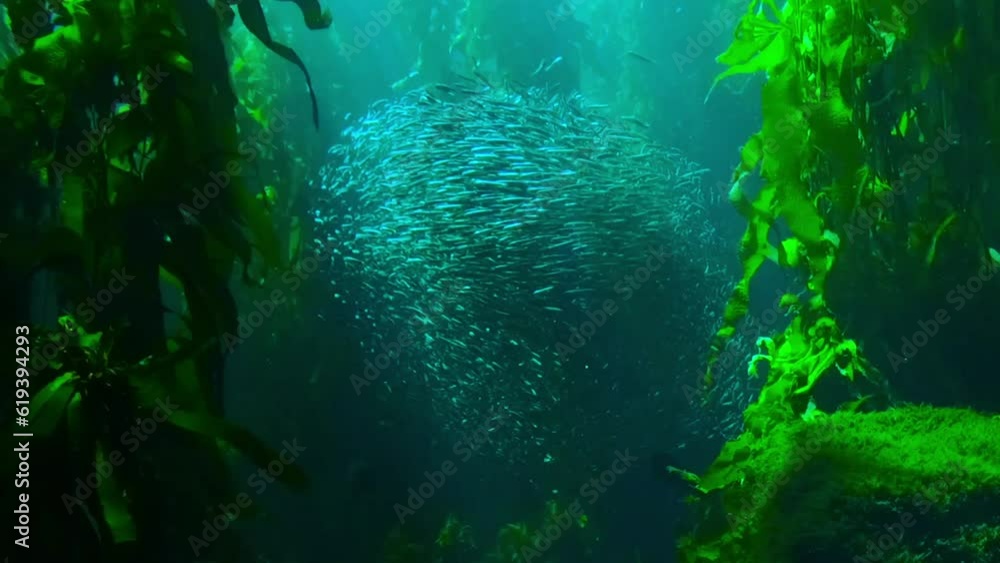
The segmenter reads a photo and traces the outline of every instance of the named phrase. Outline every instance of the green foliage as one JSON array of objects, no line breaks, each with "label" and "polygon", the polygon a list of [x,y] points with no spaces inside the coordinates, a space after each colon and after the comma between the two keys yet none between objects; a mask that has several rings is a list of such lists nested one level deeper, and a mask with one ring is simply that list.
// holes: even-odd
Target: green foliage
[{"label": "green foliage", "polygon": [[[95,467],[104,463],[118,436],[117,426],[102,422],[107,411],[131,421],[148,417],[161,401],[189,396],[177,382],[183,372],[171,373],[176,367],[200,352],[192,344],[160,358],[144,361],[132,366],[112,363],[112,339],[102,338],[102,334],[88,334],[67,315],[59,320],[72,337],[62,351],[62,360],[52,367],[62,373],[50,381],[31,399],[32,429],[37,438],[51,441],[60,433],[72,435],[71,447],[73,451],[92,452]],[[210,444],[217,442],[241,452],[262,467],[279,457],[277,453],[245,430],[181,399],[179,409],[170,413],[164,423],[208,439]],[[106,522],[116,543],[136,540],[136,533],[123,491],[139,483],[124,483],[116,472],[102,482],[99,494]],[[300,467],[290,465],[278,479],[299,489],[306,484],[306,478]],[[40,349],[54,338],[51,333],[44,333],[34,345]]]},{"label": "green foliage", "polygon": [[[769,76],[763,92],[763,127],[743,148],[741,162],[734,174],[734,185],[729,197],[749,223],[740,248],[744,273],[727,307],[723,325],[713,341],[706,382],[712,383],[711,369],[748,309],[749,284],[766,260],[785,266],[805,270],[808,276],[807,287],[813,296],[805,310],[819,317],[825,309],[824,287],[840,244],[840,237],[829,229],[817,202],[821,193],[838,201],[837,186],[849,183],[834,176],[832,187],[821,181],[817,170],[833,165],[851,179],[863,164],[861,142],[841,88],[843,75],[854,71],[846,62],[862,68],[876,59],[863,60],[853,38],[862,22],[852,20],[856,2],[788,2],[782,11],[771,1],[754,0],[736,28],[734,44],[717,59],[731,67],[716,78],[716,82],[738,73],[766,71]],[[776,248],[768,240],[776,222],[782,221],[794,235]],[[765,184],[751,201],[741,189],[749,175],[758,172]]]},{"label": "green foliage", "polygon": [[[274,230],[268,201],[254,197],[243,175],[244,157],[238,147],[236,104],[221,36],[235,15],[226,3],[189,2],[85,0],[40,4],[31,0],[6,1],[10,22],[39,21],[39,10],[59,27],[43,26],[27,36],[15,36],[19,47],[0,68],[0,126],[9,134],[0,139],[0,150],[10,177],[30,179],[34,185],[15,188],[39,190],[60,201],[58,219],[39,234],[16,229],[0,250],[4,265],[25,277],[42,267],[66,271],[57,297],[64,303],[81,303],[117,271],[127,268],[136,278],[110,309],[61,319],[62,333],[33,330],[40,345],[63,334],[70,342],[57,344],[59,353],[37,377],[48,384],[33,396],[33,431],[48,444],[70,443],[67,464],[102,462],[124,427],[150,412],[156,400],[171,397],[182,405],[165,423],[202,445],[202,455],[221,460],[219,445],[235,448],[260,465],[277,458],[277,454],[245,430],[220,418],[212,396],[222,371],[221,335],[235,330],[237,312],[228,286],[235,267],[242,266],[244,280],[256,285],[268,270],[282,265],[287,257]],[[91,511],[104,517],[95,535],[114,544],[137,541],[145,535],[130,499],[156,497],[131,472],[114,473],[98,490],[100,506]],[[295,53],[272,39],[259,0],[244,0],[238,8],[244,24],[266,47],[303,69],[312,96],[308,73]],[[295,0],[309,29],[324,29],[332,21],[315,0]],[[282,477],[288,485],[303,487],[307,479],[298,467],[288,467]],[[177,295],[161,295],[160,280],[174,288]],[[181,323],[164,323],[163,311],[177,316]],[[180,326],[173,334],[163,334],[163,326]],[[313,95],[313,121],[318,123],[318,109]]]},{"label": "green foliage", "polygon": [[[846,255],[854,266],[874,258],[887,265],[904,264],[923,275],[911,280],[918,294],[934,283],[930,271],[957,256],[970,262],[994,253],[986,241],[992,200],[982,191],[949,184],[948,175],[914,167],[911,158],[931,145],[930,132],[946,128],[969,86],[956,84],[952,64],[960,64],[976,85],[995,95],[998,81],[973,64],[961,19],[953,16],[959,9],[992,18],[996,11],[988,1],[958,6],[883,0],[788,0],[780,9],[773,0],[751,0],[736,30],[733,44],[717,59],[728,66],[711,86],[737,74],[765,72],[762,128],[743,147],[729,199],[748,223],[739,251],[744,271],[726,307],[722,324],[712,342],[705,383],[713,385],[712,369],[749,309],[750,284],[766,261],[797,271],[804,278],[806,299],[781,300],[793,318],[782,334],[760,340],[747,372],[753,377],[768,372],[759,400],[744,412],[747,433],[727,445],[697,487],[704,492],[723,491],[728,513],[750,498],[746,484],[761,480],[770,483],[788,471],[790,449],[831,419],[838,428],[819,453],[829,467],[821,472],[831,488],[810,491],[807,504],[826,502],[834,489],[841,495],[909,495],[923,480],[946,471],[945,464],[958,459],[973,476],[953,493],[966,494],[997,486],[997,467],[977,453],[994,449],[984,438],[996,429],[997,420],[967,411],[908,408],[861,415],[864,397],[827,416],[810,397],[820,379],[835,370],[853,383],[858,374],[875,379],[879,374],[863,357],[860,344],[845,336],[828,304],[827,279]],[[752,518],[688,537],[680,546],[688,561],[790,561],[782,541],[797,527],[784,519],[776,500],[752,508]],[[994,98],[983,104],[983,121],[995,125],[999,118]],[[758,174],[764,185],[752,196],[743,191],[749,177]],[[905,186],[914,205],[900,205],[902,177],[912,184]],[[838,271],[838,282],[864,277],[864,272]],[[886,76],[892,76],[887,95],[872,87]],[[991,126],[989,135],[993,154],[1000,128]],[[778,224],[792,235],[776,241]],[[936,160],[948,146],[935,145]],[[859,229],[861,207],[868,222]],[[991,22],[978,30],[990,36]],[[878,107],[892,99],[892,111]],[[921,97],[935,86],[930,101]]]},{"label": "green foliage", "polygon": [[[530,561],[549,562],[558,560],[554,554],[559,548],[549,548],[562,542],[584,541],[586,545],[597,540],[597,532],[593,527],[585,532],[589,525],[589,519],[585,513],[576,518],[570,515],[570,508],[551,498],[530,521],[513,522],[504,525],[497,531],[495,544],[489,549],[482,549],[476,544],[472,527],[454,514],[448,514],[432,543],[430,538],[415,538],[409,535],[399,526],[393,527],[383,545],[383,559],[388,562],[411,563],[448,560],[473,561],[484,563],[524,563]],[[562,534],[551,542],[544,534],[547,529],[560,529]]]},{"label": "green foliage", "polygon": [[974,526],[969,526],[963,529],[963,541],[970,552],[974,553],[977,558],[986,559],[1000,552],[1000,525],[981,524]]},{"label": "green foliage", "polygon": [[525,523],[512,523],[503,526],[497,535],[497,542],[496,549],[492,556],[492,560],[521,563],[526,559],[523,553],[537,551],[535,545],[536,535]]},{"label": "green foliage", "polygon": [[471,536],[471,526],[464,523],[452,514],[449,514],[434,543],[441,548],[449,548],[464,545],[475,547],[474,541]]},{"label": "green foliage", "polygon": [[844,338],[831,317],[812,318],[806,313],[795,318],[783,334],[773,341],[766,338],[761,338],[762,353],[755,355],[751,361],[750,372],[756,374],[761,364],[768,364],[768,379],[756,404],[749,405],[744,414],[747,431],[760,435],[776,423],[793,419],[804,414],[810,392],[823,375],[833,368],[852,382],[857,374],[866,375],[868,370],[864,361],[859,355],[857,344],[852,340]]},{"label": "green foliage", "polygon": [[[900,65],[898,90],[914,97],[928,88],[933,64],[946,64],[965,50],[964,27],[936,30],[933,7],[892,0],[791,0],[780,9],[773,0],[752,0],[737,27],[732,45],[717,60],[730,67],[716,78],[717,83],[735,74],[765,72],[768,78],[762,93],[763,126],[743,147],[741,161],[734,174],[730,199],[749,223],[740,248],[744,274],[734,290],[720,327],[713,341],[705,383],[712,385],[712,368],[747,311],[750,284],[766,260],[803,273],[811,300],[800,310],[816,318],[833,316],[827,309],[826,282],[844,250],[841,240],[860,242],[882,232],[898,231],[886,209],[899,200],[899,180],[888,175],[894,170],[885,164],[893,158],[873,122],[873,109],[881,100],[866,102],[873,71],[886,64]],[[908,226],[912,230],[899,246],[920,258],[926,271],[936,264],[942,240],[967,236],[965,244],[986,253],[977,217],[958,214],[956,201],[968,198],[957,191],[951,194],[932,176],[930,190]],[[929,143],[923,132],[940,122],[933,114],[904,106],[891,134]],[[878,205],[867,234],[855,222],[859,208],[872,209]],[[764,184],[753,198],[744,194],[743,185],[756,172]],[[772,243],[774,225],[783,224],[793,235],[777,244]],[[899,62],[893,58],[912,43],[914,52]],[[911,177],[910,163],[898,162],[904,176]],[[898,204],[890,214],[903,213]]]},{"label": "green foliage", "polygon": [[[763,90],[763,127],[743,146],[741,162],[735,171],[730,199],[749,223],[740,248],[744,272],[727,306],[722,324],[713,341],[705,383],[712,385],[712,367],[748,310],[750,282],[767,260],[803,272],[811,298],[800,310],[813,318],[834,317],[827,309],[826,282],[842,250],[841,239],[854,240],[859,229],[850,220],[858,205],[884,200],[891,182],[877,174],[868,161],[870,129],[865,113],[854,109],[864,94],[866,72],[891,58],[900,41],[909,37],[927,14],[903,15],[900,2],[848,0],[825,2],[805,0],[787,2],[780,11],[774,2],[753,1],[737,27],[733,44],[717,59],[731,67],[717,77],[716,83],[734,74],[764,71],[769,76]],[[939,241],[958,216],[953,212],[947,217],[929,216],[913,228],[933,231],[921,243],[927,268],[934,263]],[[756,172],[765,183],[752,199],[744,194],[743,184]],[[771,241],[773,227],[781,222],[793,235],[774,246]],[[874,229],[888,225],[888,218],[883,214]]]},{"label": "green foliage", "polygon": [[[272,39],[266,20],[263,9],[258,1],[246,1],[238,3],[238,8],[241,19],[251,33],[259,39],[262,44],[282,58],[296,65],[303,72],[309,92],[312,105],[312,112],[314,125],[319,128],[319,112],[310,76],[303,61],[292,49]],[[317,0],[298,0],[297,3],[304,13],[307,25],[312,29],[322,29],[328,27],[332,21],[328,13],[321,12]]]},{"label": "green foliage", "polygon": [[[788,421],[759,436],[748,434],[728,444],[700,481],[700,488],[707,493],[724,491],[723,509],[726,525],[687,537],[681,545],[686,562],[726,561],[735,563],[765,561],[779,563],[794,560],[789,551],[799,539],[795,534],[830,524],[831,506],[846,499],[911,499],[923,493],[933,512],[947,512],[958,499],[1000,492],[1000,447],[993,438],[1000,429],[1000,419],[966,410],[923,407],[905,407],[877,413],[838,412],[832,415],[820,415],[813,421]],[[937,482],[948,482],[946,487],[929,488]]]}]

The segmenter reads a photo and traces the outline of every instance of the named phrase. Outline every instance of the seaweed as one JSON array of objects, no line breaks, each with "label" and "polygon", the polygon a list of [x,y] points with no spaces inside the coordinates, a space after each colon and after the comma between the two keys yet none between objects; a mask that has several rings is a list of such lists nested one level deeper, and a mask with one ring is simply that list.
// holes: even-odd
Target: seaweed
[{"label": "seaweed", "polygon": [[[245,159],[238,146],[237,95],[232,86],[223,35],[234,16],[229,6],[192,2],[75,1],[48,4],[17,0],[5,2],[11,22],[34,22],[31,28],[5,29],[17,45],[0,59],[0,124],[8,134],[1,140],[5,178],[12,179],[9,198],[25,202],[40,199],[55,211],[53,219],[41,220],[46,210],[27,207],[4,218],[9,241],[0,248],[0,260],[26,304],[32,302],[28,279],[41,272],[57,281],[54,297],[65,311],[58,330],[32,325],[32,346],[54,350],[30,369],[35,391],[32,421],[43,451],[68,471],[114,463],[113,440],[170,399],[179,403],[156,436],[159,446],[142,450],[137,461],[103,480],[95,497],[74,499],[92,519],[51,517],[53,529],[68,523],[93,530],[80,532],[76,545],[45,545],[51,555],[77,550],[113,561],[139,552],[152,561],[188,543],[171,536],[197,527],[205,500],[223,499],[229,490],[224,451],[234,448],[262,466],[278,456],[259,439],[225,419],[221,401],[225,359],[222,337],[236,328],[237,306],[228,285],[236,267],[251,287],[296,256],[281,247],[268,200],[255,197],[241,170]],[[151,472],[184,448],[194,467],[201,467],[205,488],[177,500]],[[294,52],[271,39],[259,1],[240,3],[240,18],[267,47],[306,70]],[[84,303],[116,276],[127,275],[128,291],[116,292],[109,306],[89,307]],[[296,1],[310,30],[328,27],[332,18],[314,0]],[[306,486],[307,477],[295,466],[282,476],[293,489]],[[219,560],[237,560],[239,551],[230,541],[214,550]],[[55,469],[38,477],[60,491],[66,475]],[[25,317],[44,318],[46,312],[24,306]],[[310,90],[316,127],[320,110]],[[162,529],[162,512],[168,519],[181,519]],[[177,542],[164,550],[158,542]],[[167,323],[170,314],[182,322]]]},{"label": "seaweed", "polygon": [[[997,254],[987,242],[994,230],[988,227],[989,190],[968,189],[985,178],[962,181],[961,157],[941,157],[953,143],[948,128],[958,114],[959,85],[946,77],[954,65],[973,75],[975,86],[995,93],[996,70],[973,67],[966,29],[971,14],[994,14],[985,3],[930,5],[889,0],[789,1],[779,8],[774,0],[752,0],[735,31],[733,44],[716,60],[728,66],[711,86],[737,74],[766,73],[762,94],[762,129],[746,142],[733,176],[730,201],[748,223],[739,251],[744,270],[726,306],[722,323],[712,341],[704,385],[713,388],[712,369],[749,309],[750,284],[767,261],[800,274],[805,290],[782,301],[793,319],[780,334],[758,339],[759,352],[750,359],[748,376],[768,375],[758,400],[744,411],[745,434],[726,444],[711,468],[697,482],[703,526],[682,541],[679,549],[686,561],[790,561],[850,555],[831,546],[839,541],[863,553],[865,544],[851,544],[858,530],[836,524],[821,532],[807,528],[854,511],[868,512],[875,498],[892,504],[919,490],[921,480],[946,473],[948,456],[968,475],[938,504],[944,510],[970,494],[996,500],[996,470],[975,452],[991,449],[981,439],[995,430],[996,418],[966,410],[896,405],[883,412],[860,412],[867,398],[846,402],[833,414],[818,409],[813,395],[820,380],[834,372],[856,385],[859,376],[885,388],[885,375],[864,353],[862,340],[848,337],[839,319],[866,307],[879,307],[882,315],[895,315],[911,298],[946,289]],[[977,157],[987,160],[995,149],[995,97],[977,107],[989,129]],[[807,460],[788,453],[831,420],[837,427]],[[995,526],[984,520],[959,528],[989,542]],[[952,552],[958,560],[987,561],[991,557],[976,549]],[[750,502],[754,479],[770,487],[760,502]],[[719,515],[704,497],[722,495],[726,513]],[[934,364],[937,386],[948,383],[947,365]],[[898,553],[899,560],[921,560],[921,549]],[[863,295],[843,296],[874,279],[877,283]],[[930,163],[918,160],[927,143],[936,151]],[[752,196],[746,192],[754,174],[763,182]],[[790,496],[804,506],[788,514]],[[996,24],[992,20],[979,26],[976,37]],[[789,463],[798,466],[789,478]],[[932,145],[931,131],[940,133]]]}]

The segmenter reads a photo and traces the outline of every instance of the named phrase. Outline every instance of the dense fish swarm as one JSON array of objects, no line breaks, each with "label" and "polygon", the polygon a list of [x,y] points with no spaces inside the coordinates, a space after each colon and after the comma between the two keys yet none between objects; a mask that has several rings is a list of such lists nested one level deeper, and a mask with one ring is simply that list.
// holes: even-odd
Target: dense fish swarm
[{"label": "dense fish swarm", "polygon": [[[705,209],[715,200],[700,180],[706,170],[635,132],[630,124],[610,121],[581,97],[552,96],[545,92],[437,85],[376,105],[344,133],[344,142],[333,148],[314,210],[320,244],[334,247],[330,274],[336,297],[354,309],[367,342],[365,372],[351,376],[357,392],[418,392],[447,429],[470,434],[496,415],[489,448],[512,460],[554,458],[553,439],[561,442],[587,424],[611,424],[629,414],[604,410],[567,419],[565,405],[586,387],[615,385],[617,367],[583,364],[580,358],[601,356],[595,345],[623,327],[584,327],[609,299],[622,308],[627,300],[624,283],[646,265],[666,262],[639,293],[670,294],[669,306],[682,310],[664,311],[664,346],[686,346],[684,356],[693,367],[700,363],[730,279],[721,263],[721,244]],[[666,393],[681,393],[668,385]]]}]

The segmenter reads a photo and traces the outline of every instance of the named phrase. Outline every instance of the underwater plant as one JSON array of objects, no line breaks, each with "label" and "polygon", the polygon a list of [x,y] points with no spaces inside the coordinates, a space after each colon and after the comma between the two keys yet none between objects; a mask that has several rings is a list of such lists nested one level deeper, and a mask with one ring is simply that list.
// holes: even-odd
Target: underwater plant
[{"label": "underwater plant", "polygon": [[465,545],[475,549],[475,544],[474,540],[471,536],[471,526],[460,521],[455,515],[449,514],[438,535],[435,544],[442,548],[448,548]]},{"label": "underwater plant", "polygon": [[[940,478],[953,470],[941,462],[948,457],[971,474],[957,489],[996,503],[995,468],[968,452],[983,451],[982,436],[996,431],[996,419],[967,410],[898,406],[882,412],[860,412],[867,396],[851,402],[842,394],[840,411],[830,414],[817,407],[814,393],[826,375],[838,371],[855,390],[863,380],[885,389],[885,368],[898,369],[895,361],[877,363],[864,353],[861,339],[848,338],[840,320],[870,308],[890,318],[923,295],[942,295],[997,253],[988,242],[997,233],[986,218],[995,201],[987,189],[966,189],[968,160],[948,151],[960,135],[948,132],[957,122],[976,131],[973,120],[991,124],[975,157],[987,162],[995,150],[997,113],[993,96],[961,118],[959,86],[948,76],[956,68],[977,75],[974,88],[994,92],[997,68],[971,70],[973,37],[981,41],[995,30],[995,7],[988,3],[926,3],[889,0],[791,1],[753,0],[737,25],[732,45],[716,59],[727,66],[711,87],[732,76],[764,72],[762,129],[744,145],[728,197],[749,224],[739,247],[744,272],[726,306],[723,322],[714,338],[703,382],[709,396],[714,383],[713,368],[749,309],[750,285],[768,261],[801,275],[806,297],[782,300],[793,319],[779,335],[757,339],[760,352],[751,359],[748,376],[768,373],[759,400],[745,409],[745,434],[728,443],[696,487],[706,496],[723,498],[721,506],[704,498],[697,504],[703,524],[679,545],[684,561],[791,561],[860,556],[867,540],[858,530],[881,506],[899,506],[922,486],[920,479]],[[938,520],[937,545],[953,544],[947,534],[964,534],[971,523]],[[990,561],[992,556],[973,550],[955,550],[951,560]],[[936,504],[941,511],[956,515],[966,497],[959,495]],[[933,385],[946,386],[947,363],[934,360]],[[922,559],[920,546],[910,546],[892,555],[906,561]],[[751,190],[752,176],[759,176],[761,187]],[[832,513],[835,526],[820,525]],[[977,513],[974,523],[992,526]]]},{"label": "underwater plant", "polygon": [[[255,198],[245,177],[236,118],[237,99],[221,35],[237,16],[260,44],[306,71],[293,50],[272,39],[260,0],[244,0],[234,7],[224,2],[111,2],[100,0],[47,3],[7,0],[0,73],[0,125],[9,134],[0,139],[0,170],[5,190],[1,231],[8,235],[0,250],[7,295],[20,297],[10,308],[30,331],[31,348],[42,351],[25,370],[32,376],[32,418],[39,453],[52,462],[35,476],[40,490],[56,491],[37,500],[41,512],[35,533],[58,530],[73,539],[34,546],[47,559],[121,560],[180,561],[199,556],[186,540],[219,503],[232,502],[223,447],[244,451],[256,464],[266,464],[278,455],[248,432],[224,420],[222,400],[225,358],[220,339],[236,327],[237,309],[228,284],[237,267],[250,285],[285,263],[266,200]],[[102,479],[94,495],[59,497],[93,467],[117,467],[114,440],[172,400],[178,405],[134,458]],[[316,0],[295,0],[307,27],[320,30],[331,22]],[[230,535],[211,545],[212,559],[236,561],[240,547]],[[304,486],[305,478],[297,468],[286,473],[289,484]],[[58,310],[64,310],[59,329],[45,329]],[[318,121],[318,105],[312,97],[313,123]]]}]

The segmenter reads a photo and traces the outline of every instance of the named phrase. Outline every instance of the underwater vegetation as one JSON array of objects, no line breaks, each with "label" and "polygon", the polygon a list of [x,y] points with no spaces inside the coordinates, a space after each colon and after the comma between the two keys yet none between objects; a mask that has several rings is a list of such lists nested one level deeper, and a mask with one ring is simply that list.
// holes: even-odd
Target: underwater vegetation
[{"label": "underwater vegetation", "polygon": [[[338,75],[316,80],[289,41],[295,31],[331,29],[333,19],[316,0],[290,0],[296,26],[268,25],[273,12],[259,1],[3,0],[0,37],[0,289],[19,324],[12,343],[27,350],[10,378],[31,398],[4,421],[31,416],[32,546],[39,561],[247,561],[249,552],[235,528],[261,515],[230,478],[237,459],[265,472],[282,457],[279,435],[254,435],[228,417],[223,401],[233,352],[241,346],[269,352],[323,307],[265,285],[271,279],[305,281],[303,265],[321,263],[323,294],[352,312],[318,331],[320,346],[357,329],[360,368],[340,376],[355,393],[425,407],[448,435],[476,429],[496,465],[553,469],[531,485],[547,496],[552,478],[575,480],[626,426],[665,442],[682,431],[648,424],[650,413],[620,397],[653,397],[657,416],[686,401],[698,402],[683,431],[721,449],[704,472],[681,466],[679,452],[652,456],[690,490],[691,525],[676,552],[686,562],[994,562],[1000,560],[999,384],[994,379],[1000,228],[996,221],[1000,80],[996,50],[1000,13],[992,0],[727,0],[718,6],[739,12],[720,72],[695,101],[761,90],[760,129],[744,142],[726,194],[747,227],[737,245],[740,275],[729,278],[726,240],[712,220],[719,200],[693,147],[668,148],[652,141],[659,128],[684,129],[681,111],[657,98],[667,59],[645,48],[661,34],[653,23],[691,6],[641,1],[547,2],[537,18],[511,26],[511,2],[409,2],[380,33],[425,37],[407,58],[414,70],[378,85],[382,100],[351,121],[329,155],[310,135],[333,113],[323,95],[339,90]],[[402,563],[593,560],[607,523],[559,498],[481,541],[470,523],[450,514],[429,538],[401,525],[387,535],[379,561]],[[792,281],[773,306],[776,320],[752,335],[740,328],[752,311],[751,296],[770,270]],[[658,324],[638,335],[605,327],[641,310],[657,312]],[[276,481],[298,492],[311,482],[300,466],[285,462]],[[634,381],[608,364],[647,348]],[[248,328],[266,296],[272,325]],[[357,478],[366,496],[379,488],[374,470]],[[553,530],[559,548],[544,548],[542,530]],[[324,46],[346,46],[348,38],[329,35]],[[671,372],[646,369],[667,357]],[[638,562],[638,548],[616,559]],[[374,46],[358,59],[385,55]]]},{"label": "underwater vegetation", "polygon": [[[698,480],[697,489],[705,494],[724,490],[720,503],[707,505],[704,524],[680,544],[689,561],[776,561],[848,559],[869,551],[874,560],[881,560],[880,549],[894,561],[936,560],[992,561],[999,546],[965,541],[967,527],[996,527],[1000,522],[986,507],[996,504],[1000,490],[1000,469],[994,439],[1000,419],[969,410],[908,406],[880,412],[843,411],[779,425],[758,437],[749,432],[727,444],[710,469]],[[891,546],[881,536],[900,522],[907,531],[891,530]]]},{"label": "underwater vegetation", "polygon": [[[745,433],[726,445],[708,472],[695,481],[704,522],[679,545],[684,561],[791,561],[835,559],[861,561],[995,561],[996,543],[997,469],[988,436],[996,433],[997,417],[962,409],[896,404],[875,413],[843,392],[823,410],[817,406],[817,388],[830,373],[839,372],[856,391],[867,389],[886,399],[886,371],[900,371],[892,352],[875,360],[840,327],[839,315],[854,315],[869,297],[903,305],[928,295],[951,295],[946,288],[998,268],[995,235],[985,219],[991,198],[987,189],[964,189],[980,170],[968,177],[946,151],[964,135],[969,122],[955,104],[962,97],[949,73],[967,70],[977,77],[969,87],[993,90],[996,69],[971,68],[970,38],[994,32],[996,23],[993,5],[853,0],[826,2],[753,0],[736,28],[734,42],[717,60],[729,67],[715,81],[739,74],[767,72],[763,93],[763,127],[744,146],[729,199],[749,223],[740,248],[744,272],[727,306],[704,380],[708,395],[714,383],[712,368],[748,310],[750,282],[766,262],[799,272],[808,295],[782,300],[792,320],[782,334],[757,340],[761,351],[751,359],[747,375],[766,378],[758,400],[744,411]],[[975,118],[991,125],[972,150],[989,159],[996,132],[995,96],[985,95]],[[881,280],[850,302],[837,293],[836,283],[859,287],[852,277],[871,283],[873,277]],[[933,363],[935,379],[956,377],[946,364]],[[746,188],[755,173],[762,181],[754,193]],[[883,84],[885,69],[891,65],[895,82]],[[875,261],[882,265],[875,276],[863,264]],[[891,99],[894,113],[878,108]],[[777,241],[775,226],[787,234]]]},{"label": "underwater vegetation", "polygon": [[550,552],[554,545],[560,543],[572,544],[580,553],[589,559],[591,546],[600,541],[599,535],[589,523],[589,517],[578,504],[562,505],[556,500],[549,500],[533,517],[527,520],[505,524],[496,532],[494,544],[490,547],[476,545],[471,527],[454,514],[447,514],[432,546],[416,543],[406,536],[398,526],[387,535],[383,548],[385,560],[400,563],[417,563],[427,561],[467,561],[483,563],[529,563],[533,561],[545,563],[561,560]]},{"label": "underwater vegetation", "polygon": [[[288,238],[287,222],[279,220],[274,188],[249,182],[243,171],[268,160],[238,136],[264,112],[265,100],[240,99],[232,84],[225,43],[236,16],[258,44],[305,71],[297,54],[271,37],[261,2],[249,0],[234,6],[221,2],[44,2],[4,1],[3,50],[0,59],[0,183],[4,184],[2,263],[4,291],[29,354],[15,371],[19,386],[30,390],[30,405],[22,408],[32,433],[31,522],[33,556],[44,560],[177,561],[199,555],[226,562],[242,559],[235,535],[223,533],[209,545],[198,538],[203,522],[235,519],[224,507],[240,496],[229,481],[229,463],[236,453],[265,468],[282,454],[224,417],[221,401],[226,358],[221,341],[237,328],[237,308],[229,283],[234,274],[253,286],[269,270],[288,265],[276,226]],[[295,1],[306,28],[322,29],[331,21],[316,1]],[[279,480],[300,491],[308,481],[300,467],[289,465]],[[318,106],[313,96],[310,126],[318,125]]]}]

